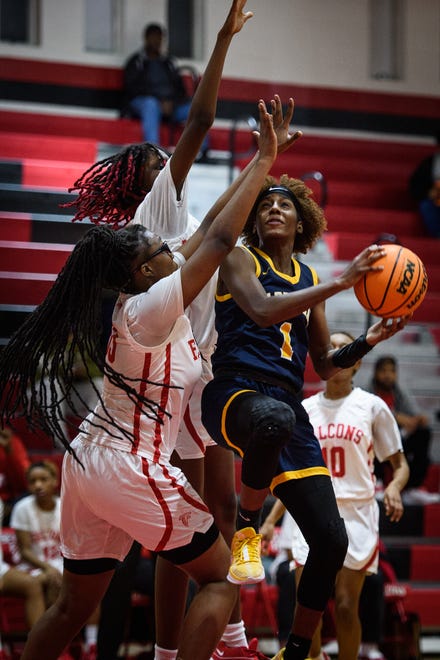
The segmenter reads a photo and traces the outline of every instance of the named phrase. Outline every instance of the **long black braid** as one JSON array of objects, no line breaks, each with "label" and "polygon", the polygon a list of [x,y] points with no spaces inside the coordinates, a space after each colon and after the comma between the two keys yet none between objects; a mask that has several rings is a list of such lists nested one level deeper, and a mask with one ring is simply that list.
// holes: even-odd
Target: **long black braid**
[{"label": "long black braid", "polygon": [[115,228],[120,228],[126,225],[134,216],[135,210],[148,191],[143,185],[144,164],[154,155],[159,157],[163,165],[165,161],[163,157],[165,152],[161,152],[156,146],[150,143],[128,145],[124,150],[97,162],[85,171],[69,190],[69,192],[78,192],[78,198],[61,206],[66,207],[75,207],[77,211],[72,221],[89,218],[95,224],[107,224]]},{"label": "long black braid", "polygon": [[107,422],[105,429],[112,434],[107,425],[111,423],[115,436],[122,434],[132,440],[132,436],[114,420],[105,407],[100,394],[93,382],[93,376],[90,371],[90,360],[95,363],[100,371],[116,386],[122,389],[143,414],[161,421],[161,414],[169,414],[157,403],[140,394],[139,382],[152,383],[148,380],[130,379],[113,369],[106,361],[101,339],[102,319],[102,288],[121,290],[128,288],[131,281],[131,265],[145,241],[145,229],[140,225],[132,225],[117,232],[108,227],[92,227],[75,247],[44,301],[33,312],[11,338],[0,354],[0,399],[2,403],[0,414],[0,428],[9,425],[13,427],[15,418],[24,416],[31,430],[40,430],[59,441],[70,453],[74,453],[65,437],[63,428],[68,410],[77,415],[76,396],[90,413],[91,410],[76,389],[74,379],[74,366],[79,356],[85,366],[88,378],[101,402],[104,415],[93,424],[100,427],[99,420]]}]

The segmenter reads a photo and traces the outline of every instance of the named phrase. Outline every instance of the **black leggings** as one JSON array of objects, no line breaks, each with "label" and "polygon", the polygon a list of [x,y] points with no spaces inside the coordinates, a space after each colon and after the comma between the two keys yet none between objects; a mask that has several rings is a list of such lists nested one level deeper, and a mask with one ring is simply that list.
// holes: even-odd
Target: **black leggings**
[{"label": "black leggings", "polygon": [[296,480],[292,479],[277,486],[273,492],[282,502],[298,524],[309,546],[309,552],[298,587],[297,600],[304,606],[314,610],[323,611],[334,589],[336,575],[342,566],[347,551],[348,541],[344,523],[339,513],[330,477],[318,475]]}]

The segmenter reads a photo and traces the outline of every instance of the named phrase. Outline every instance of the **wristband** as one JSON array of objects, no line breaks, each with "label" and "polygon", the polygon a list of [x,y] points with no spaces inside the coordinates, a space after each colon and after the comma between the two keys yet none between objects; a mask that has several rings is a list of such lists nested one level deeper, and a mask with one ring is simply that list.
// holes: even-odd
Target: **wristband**
[{"label": "wristband", "polygon": [[366,355],[374,347],[367,343],[365,333],[349,344],[338,349],[332,354],[332,361],[334,366],[344,369],[354,366],[356,362]]}]

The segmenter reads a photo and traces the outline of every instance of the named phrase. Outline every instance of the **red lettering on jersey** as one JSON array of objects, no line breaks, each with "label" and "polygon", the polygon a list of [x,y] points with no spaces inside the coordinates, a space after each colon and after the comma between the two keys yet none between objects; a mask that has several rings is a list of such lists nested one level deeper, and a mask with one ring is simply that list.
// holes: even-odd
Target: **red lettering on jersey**
[{"label": "red lettering on jersey", "polygon": [[113,363],[115,360],[116,346],[117,330],[113,327],[112,326],[112,331],[108,341],[107,350],[107,359],[109,363]]},{"label": "red lettering on jersey", "polygon": [[336,436],[339,440],[340,439],[344,438],[344,428],[345,430],[344,424],[340,423],[337,425],[336,432]]},{"label": "red lettering on jersey", "polygon": [[192,339],[188,341],[188,343],[195,362],[199,359],[200,355],[195,339]]},{"label": "red lettering on jersey", "polygon": [[341,423],[335,424],[331,422],[325,427],[319,425],[316,430],[316,436],[320,442],[331,439],[345,440],[359,444],[363,438],[363,434],[362,430],[352,426]]}]

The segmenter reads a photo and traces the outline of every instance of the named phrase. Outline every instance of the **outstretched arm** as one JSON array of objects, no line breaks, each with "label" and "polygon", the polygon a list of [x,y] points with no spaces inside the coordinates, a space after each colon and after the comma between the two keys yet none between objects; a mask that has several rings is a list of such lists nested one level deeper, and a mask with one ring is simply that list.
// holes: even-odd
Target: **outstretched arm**
[{"label": "outstretched arm", "polygon": [[229,47],[233,37],[236,33],[240,32],[244,24],[253,16],[252,12],[242,12],[247,0],[233,0],[230,10],[224,24],[218,33],[216,43],[204,73],[195,93],[183,132],[177,144],[170,163],[171,172],[176,189],[179,194],[185,179],[201,147],[203,140],[214,121],[215,117],[218,93],[225,59]]},{"label": "outstretched arm", "polygon": [[[292,119],[294,111],[294,102],[292,98],[289,98],[286,113],[284,117],[280,96],[276,94],[271,102],[273,125],[277,139],[277,154],[282,153],[292,146],[294,142],[302,136],[302,131],[295,131],[293,134],[289,132],[289,126]],[[208,212],[205,218],[205,221],[215,217],[224,207],[228,201],[239,187],[254,165],[259,155],[257,152],[243,170],[239,174],[229,187],[219,198]],[[260,134],[259,131],[254,131],[254,135],[258,142]]]},{"label": "outstretched arm", "polygon": [[[241,184],[214,220],[209,217],[205,218],[194,236],[183,247],[181,251],[188,260],[184,265],[181,272],[184,303],[185,307],[190,303],[212,276],[223,259],[233,248],[251,210],[260,189],[276,157],[277,142],[274,130],[272,117],[267,111],[264,101],[260,100],[259,104],[260,124],[261,132],[259,142],[259,151],[254,163],[242,180]],[[193,247],[203,238],[197,249],[193,253]]]}]

